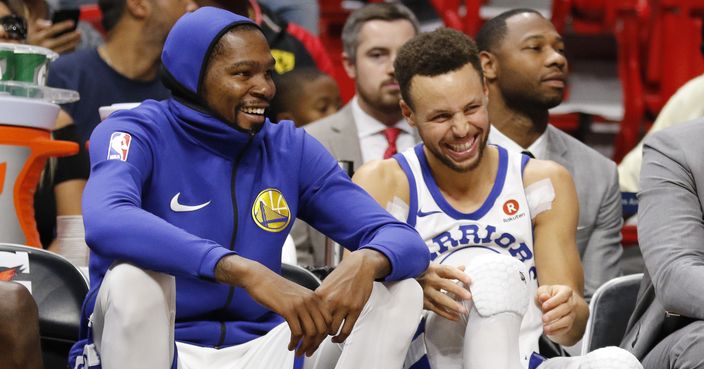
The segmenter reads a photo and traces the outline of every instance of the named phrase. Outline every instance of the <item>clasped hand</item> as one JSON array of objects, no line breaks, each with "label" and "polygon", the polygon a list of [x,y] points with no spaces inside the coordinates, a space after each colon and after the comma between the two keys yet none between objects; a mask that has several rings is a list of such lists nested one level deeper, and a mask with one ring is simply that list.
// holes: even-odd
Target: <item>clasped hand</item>
[{"label": "clasped hand", "polygon": [[287,322],[292,332],[288,347],[289,350],[296,350],[296,355],[312,355],[324,339],[329,335],[334,335],[332,342],[341,343],[349,336],[371,293],[377,270],[362,253],[352,253],[334,270],[314,292],[273,273],[257,262],[255,268],[265,268],[255,273],[260,275],[253,286],[243,285],[255,300],[283,317]]}]

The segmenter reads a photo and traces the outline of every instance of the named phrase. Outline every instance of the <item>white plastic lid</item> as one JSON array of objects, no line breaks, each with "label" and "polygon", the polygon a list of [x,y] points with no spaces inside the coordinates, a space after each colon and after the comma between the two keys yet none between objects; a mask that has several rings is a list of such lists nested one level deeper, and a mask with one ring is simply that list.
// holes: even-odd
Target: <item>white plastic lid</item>
[{"label": "white plastic lid", "polygon": [[79,93],[75,91],[48,87],[44,86],[39,86],[31,83],[14,81],[0,81],[0,96],[11,96],[18,97],[41,100],[52,103],[61,104],[74,102],[79,100]]},{"label": "white plastic lid", "polygon": [[109,115],[116,111],[123,110],[128,110],[137,107],[142,103],[136,103],[118,103],[107,106],[103,106],[99,108],[99,113],[101,121],[106,119]]},{"label": "white plastic lid", "polygon": [[47,130],[53,130],[55,126],[55,122],[59,112],[59,106],[46,101],[9,96],[0,96],[0,125],[9,125],[36,128]]},{"label": "white plastic lid", "polygon": [[52,61],[56,60],[59,56],[59,54],[49,49],[37,46],[23,44],[7,43],[0,43],[0,50],[8,50],[18,54],[35,54],[44,55],[48,60]]}]

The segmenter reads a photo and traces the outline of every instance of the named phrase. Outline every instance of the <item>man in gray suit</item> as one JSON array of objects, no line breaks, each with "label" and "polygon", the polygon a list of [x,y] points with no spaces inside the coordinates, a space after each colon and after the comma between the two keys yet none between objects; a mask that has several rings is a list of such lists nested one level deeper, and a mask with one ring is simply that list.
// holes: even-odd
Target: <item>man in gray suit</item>
[{"label": "man in gray suit", "polygon": [[492,126],[489,142],[512,149],[530,152],[535,158],[555,161],[568,169],[574,180],[579,198],[579,221],[577,231],[577,244],[584,269],[585,283],[585,297],[589,298],[601,284],[620,274],[622,212],[616,165],[604,156],[549,124],[549,109],[559,104],[563,98],[568,67],[564,52],[564,43],[552,24],[536,11],[529,9],[516,9],[504,13],[486,22],[477,35],[477,42],[489,91],[489,116]]},{"label": "man in gray suit", "polygon": [[643,153],[643,165],[641,169],[638,217],[638,228],[639,242],[646,268],[634,312],[630,320],[622,346],[641,360],[645,369],[675,369],[704,368],[704,266],[704,193],[699,193],[704,187],[704,167],[701,162],[704,157],[704,118],[657,132],[646,138]]},{"label": "man in gray suit", "polygon": [[[418,21],[409,9],[399,3],[373,3],[365,6],[353,12],[346,21],[342,34],[343,46],[343,63],[348,76],[355,80],[356,94],[348,104],[335,114],[305,126],[305,130],[317,139],[340,161],[350,162],[354,171],[365,162],[387,158],[397,152],[413,146],[418,140],[416,133],[403,118],[399,105],[400,91],[394,76],[393,65],[398,49],[418,32]],[[324,236],[298,220],[291,232],[297,247],[299,264],[319,266],[324,264],[325,244]]]}]

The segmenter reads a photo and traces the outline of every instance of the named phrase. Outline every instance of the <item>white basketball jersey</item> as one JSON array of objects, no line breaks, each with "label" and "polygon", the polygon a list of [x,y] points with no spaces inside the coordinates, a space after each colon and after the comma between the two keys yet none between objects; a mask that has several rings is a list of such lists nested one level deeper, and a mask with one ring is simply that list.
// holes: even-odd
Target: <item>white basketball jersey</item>
[{"label": "white basketball jersey", "polygon": [[542,333],[542,313],[535,301],[538,286],[534,257],[532,223],[523,183],[523,169],[529,158],[519,152],[509,152],[502,147],[496,146],[499,152],[498,170],[492,190],[480,208],[472,213],[463,213],[453,208],[442,195],[432,175],[421,143],[395,157],[408,177],[410,193],[410,202],[407,222],[417,230],[428,246],[433,262],[441,263],[454,252],[469,248],[480,248],[514,257],[524,263],[529,273],[529,308],[523,319],[519,336],[521,358],[525,368],[532,353],[539,351],[538,346],[539,337]]}]

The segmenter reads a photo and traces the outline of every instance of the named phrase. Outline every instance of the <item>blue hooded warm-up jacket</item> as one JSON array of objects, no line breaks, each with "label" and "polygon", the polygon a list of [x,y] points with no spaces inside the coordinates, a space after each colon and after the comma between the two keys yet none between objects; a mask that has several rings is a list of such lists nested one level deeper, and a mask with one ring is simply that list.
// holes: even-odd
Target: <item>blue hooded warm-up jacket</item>
[{"label": "blue hooded warm-up jacket", "polygon": [[426,269],[429,261],[428,249],[412,227],[394,219],[360,188],[353,184],[322,145],[291,122],[271,123],[268,119],[256,133],[236,129],[213,116],[200,99],[200,88],[209,54],[222,35],[237,25],[251,20],[220,9],[203,8],[182,17],[171,30],[162,53],[164,80],[176,97],[163,101],[147,101],[133,110],[117,112],[96,127],[90,139],[91,174],[84,193],[83,206],[87,242],[91,249],[90,262],[91,287],[84,303],[80,341],[73,346],[69,367],[82,366],[89,356],[85,347],[93,343],[87,321],[93,310],[96,296],[107,269],[116,261],[131,263],[146,269],[176,276],[176,340],[204,346],[221,347],[241,344],[261,336],[283,321],[281,317],[255,302],[245,290],[213,281],[215,265],[222,257],[234,253],[259,262],[277,273],[281,268],[281,249],[295,217],[301,218],[349,249],[370,248],[383,253],[391,263],[392,271],[387,281],[415,277]]}]

